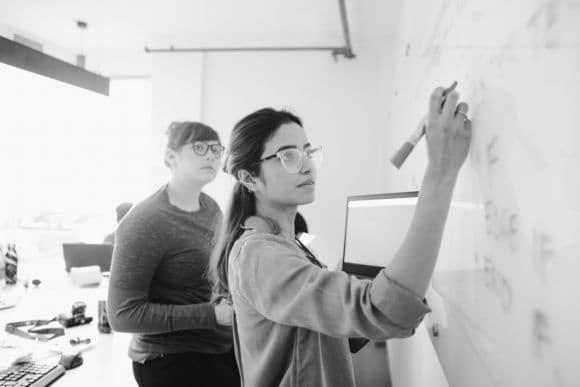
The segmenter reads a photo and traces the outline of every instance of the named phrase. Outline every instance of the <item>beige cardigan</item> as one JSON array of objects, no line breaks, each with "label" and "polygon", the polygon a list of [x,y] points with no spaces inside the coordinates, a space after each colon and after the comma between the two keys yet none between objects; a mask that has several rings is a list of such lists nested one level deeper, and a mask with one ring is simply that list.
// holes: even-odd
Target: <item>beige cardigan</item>
[{"label": "beige cardigan", "polygon": [[243,387],[301,386],[326,387],[355,386],[348,337],[364,337],[374,340],[411,336],[425,314],[430,311],[429,307],[408,290],[390,279],[384,269],[374,280],[358,279],[343,272],[330,271],[312,264],[295,242],[271,233],[266,223],[250,218],[246,225],[251,225],[235,244],[229,257],[229,282],[235,314],[234,329],[234,344]]}]

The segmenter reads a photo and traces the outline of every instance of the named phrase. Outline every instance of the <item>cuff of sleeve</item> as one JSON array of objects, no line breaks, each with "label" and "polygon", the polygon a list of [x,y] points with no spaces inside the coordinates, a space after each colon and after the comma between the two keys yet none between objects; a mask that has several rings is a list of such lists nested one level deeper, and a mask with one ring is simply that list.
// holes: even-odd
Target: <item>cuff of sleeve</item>
[{"label": "cuff of sleeve", "polygon": [[172,318],[172,331],[196,329],[214,329],[217,327],[217,323],[214,306],[210,303],[205,303],[203,304],[195,304],[186,306],[188,310],[183,310],[184,313],[178,313],[179,318]]},{"label": "cuff of sleeve", "polygon": [[396,324],[409,329],[413,329],[418,326],[425,314],[432,311],[425,302],[408,289],[390,278],[383,269],[374,280],[370,291],[371,301],[375,307],[379,309],[392,321]]},{"label": "cuff of sleeve", "polygon": [[209,325],[208,328],[211,329],[215,329],[219,326],[218,325],[215,313],[215,306],[211,303],[206,303],[208,304],[204,304],[207,308],[207,316]]}]

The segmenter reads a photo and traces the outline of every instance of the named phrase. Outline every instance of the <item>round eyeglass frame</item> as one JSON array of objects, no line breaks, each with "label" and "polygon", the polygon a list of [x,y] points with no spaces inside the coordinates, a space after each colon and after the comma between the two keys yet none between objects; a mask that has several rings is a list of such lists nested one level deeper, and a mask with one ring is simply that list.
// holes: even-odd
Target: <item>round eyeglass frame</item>
[{"label": "round eyeglass frame", "polygon": [[[190,143],[193,150],[196,155],[200,156],[204,156],[211,150],[212,154],[217,157],[220,158],[224,154],[225,148],[222,144],[218,143],[214,144],[209,144],[206,142],[200,141],[197,141]],[[204,151],[198,151],[196,145],[203,145],[204,147]]]}]

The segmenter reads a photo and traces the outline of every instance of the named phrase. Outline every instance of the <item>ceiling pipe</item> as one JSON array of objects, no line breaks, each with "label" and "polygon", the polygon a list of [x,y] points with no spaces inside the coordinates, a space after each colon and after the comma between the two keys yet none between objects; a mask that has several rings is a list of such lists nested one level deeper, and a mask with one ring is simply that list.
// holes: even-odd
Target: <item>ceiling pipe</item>
[{"label": "ceiling pipe", "polygon": [[342,27],[345,44],[344,46],[287,46],[253,47],[205,47],[183,48],[177,48],[172,45],[168,48],[150,48],[146,46],[144,49],[146,53],[182,53],[187,52],[208,53],[241,52],[287,52],[310,51],[330,51],[336,61],[340,55],[350,60],[356,57],[352,50],[347,15],[344,0],[339,0],[339,7],[341,18]]},{"label": "ceiling pipe", "polygon": [[[345,0],[338,0],[339,4],[339,8],[341,17],[341,22],[343,31],[344,43],[344,47],[342,47],[342,51],[339,55],[344,55],[346,58],[351,59],[355,58],[355,54],[353,53],[352,48],[349,27],[346,8]],[[332,55],[336,58],[335,54]]]}]

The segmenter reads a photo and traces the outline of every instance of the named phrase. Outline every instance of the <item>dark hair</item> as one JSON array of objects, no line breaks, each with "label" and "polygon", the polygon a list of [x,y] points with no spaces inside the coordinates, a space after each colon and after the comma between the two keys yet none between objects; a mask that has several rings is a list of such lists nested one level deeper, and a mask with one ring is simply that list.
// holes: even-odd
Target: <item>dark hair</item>
[{"label": "dark hair", "polygon": [[297,235],[303,233],[308,233],[308,227],[304,217],[298,212],[297,212],[295,216],[294,225],[295,231],[295,235]]},{"label": "dark hair", "polygon": [[[198,122],[184,121],[183,122],[174,121],[169,126],[166,132],[168,137],[167,148],[175,150],[188,143],[192,143],[196,141],[217,141],[221,143],[218,133],[210,127],[202,123]],[[169,167],[168,162],[164,160],[165,165]]]},{"label": "dark hair", "polygon": [[210,127],[202,123],[198,122],[183,121],[183,122],[174,121],[169,126],[167,130],[168,142],[167,147],[171,149],[176,150],[187,143],[191,143],[197,141],[220,141],[218,133]]},{"label": "dark hair", "polygon": [[[263,153],[265,144],[276,132],[281,125],[288,123],[295,123],[302,126],[302,121],[295,115],[287,111],[264,108],[248,115],[240,120],[234,127],[231,135],[228,155],[225,164],[225,171],[237,178],[238,171],[243,169],[255,176],[259,175],[261,165],[259,161]],[[227,274],[228,270],[228,258],[232,248],[243,232],[242,226],[246,219],[256,213],[255,200],[254,194],[238,181],[236,181],[230,203],[221,232],[216,242],[216,247],[210,263],[210,273],[213,284],[213,297],[215,301],[221,298],[230,299]]]}]

